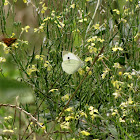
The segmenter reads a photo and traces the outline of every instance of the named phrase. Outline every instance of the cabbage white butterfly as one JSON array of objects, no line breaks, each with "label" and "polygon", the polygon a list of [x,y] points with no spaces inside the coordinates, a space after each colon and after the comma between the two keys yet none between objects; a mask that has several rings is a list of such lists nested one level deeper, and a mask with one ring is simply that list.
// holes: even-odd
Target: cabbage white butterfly
[{"label": "cabbage white butterfly", "polygon": [[83,62],[81,61],[79,57],[72,53],[67,51],[63,51],[62,54],[63,62],[62,63],[62,67],[63,71],[64,71],[69,74],[73,74],[75,72],[81,67],[83,66]]}]

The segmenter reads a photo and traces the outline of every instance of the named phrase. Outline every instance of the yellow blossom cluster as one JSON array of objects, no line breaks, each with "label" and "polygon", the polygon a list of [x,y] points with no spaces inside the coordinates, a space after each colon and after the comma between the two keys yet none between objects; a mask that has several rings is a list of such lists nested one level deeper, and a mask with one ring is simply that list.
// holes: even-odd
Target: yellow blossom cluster
[{"label": "yellow blossom cluster", "polygon": [[29,65],[27,70],[27,74],[30,75],[31,75],[32,72],[38,71],[38,70],[35,65],[30,65],[32,66]]},{"label": "yellow blossom cluster", "polygon": [[105,70],[104,70],[102,75],[101,76],[103,80],[109,72],[111,70],[109,68],[105,68]]},{"label": "yellow blossom cluster", "polygon": [[9,117],[4,117],[4,120],[7,120],[12,119],[12,116],[7,116]]},{"label": "yellow blossom cluster", "polygon": [[113,53],[114,52],[119,51],[123,51],[123,48],[119,47],[115,45],[116,46],[112,48]]},{"label": "yellow blossom cluster", "polygon": [[53,92],[58,91],[58,89],[52,89],[48,92]]},{"label": "yellow blossom cluster", "polygon": [[90,134],[90,133],[84,130],[80,132],[82,135],[89,136]]},{"label": "yellow blossom cluster", "polygon": [[121,14],[119,13],[121,12],[117,9],[112,10],[115,12],[116,12],[117,15]]},{"label": "yellow blossom cluster", "polygon": [[[91,38],[87,39],[87,43],[90,43],[88,46],[89,53],[97,53],[98,50],[97,49],[95,46],[96,42],[98,42],[103,43],[104,41],[104,39],[99,38],[96,36],[92,36],[94,37],[89,37]],[[93,26],[95,27],[94,28],[98,29],[99,27],[98,26],[100,25],[97,24]]]},{"label": "yellow blossom cluster", "polygon": [[26,27],[22,28],[22,31],[28,32],[28,31],[30,27],[31,26],[24,26]]},{"label": "yellow blossom cluster", "polygon": [[70,96],[70,94],[67,94],[63,96],[62,95],[61,99],[64,103],[66,101],[69,100]]},{"label": "yellow blossom cluster", "polygon": [[36,54],[35,59],[43,61],[41,60],[44,60],[44,57],[46,56],[42,55],[37,55]]},{"label": "yellow blossom cluster", "polygon": [[6,43],[0,42],[0,45],[3,46],[4,53],[7,54],[10,52],[10,48],[5,44]]},{"label": "yellow blossom cluster", "polygon": [[96,109],[92,106],[91,106],[87,109],[89,109],[89,113],[93,121],[94,119],[94,118],[98,116],[98,112],[99,113],[97,109]]}]

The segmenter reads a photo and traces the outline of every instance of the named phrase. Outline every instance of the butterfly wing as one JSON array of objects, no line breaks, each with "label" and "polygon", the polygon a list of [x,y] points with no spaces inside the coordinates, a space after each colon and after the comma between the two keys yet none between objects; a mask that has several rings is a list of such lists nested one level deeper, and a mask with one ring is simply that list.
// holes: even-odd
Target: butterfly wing
[{"label": "butterfly wing", "polygon": [[62,64],[62,68],[66,73],[71,74],[72,74],[78,70],[83,64],[83,63],[80,59],[79,57],[72,53],[71,52],[63,51],[62,54],[63,60]]},{"label": "butterfly wing", "polygon": [[14,38],[3,38],[2,40],[8,47],[12,44],[18,39]]},{"label": "butterfly wing", "polygon": [[69,74],[72,74],[78,70],[81,66],[81,62],[76,60],[67,60],[62,62],[62,67],[63,71],[64,71]]}]

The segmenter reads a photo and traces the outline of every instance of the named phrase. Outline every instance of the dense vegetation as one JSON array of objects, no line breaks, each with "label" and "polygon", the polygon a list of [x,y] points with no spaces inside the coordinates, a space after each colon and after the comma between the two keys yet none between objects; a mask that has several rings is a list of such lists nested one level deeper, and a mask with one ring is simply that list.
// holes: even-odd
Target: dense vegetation
[{"label": "dense vegetation", "polygon": [[[115,0],[111,1],[107,0],[102,1],[98,0],[74,0],[76,1],[62,0],[59,1],[55,0],[19,0],[2,0],[0,3],[0,21],[1,37],[10,38],[17,38],[16,42],[12,43],[8,46],[1,40],[0,45],[0,127],[0,139],[9,140],[20,139],[53,139],[72,140],[119,139],[129,139],[134,140],[139,139],[140,135],[139,131],[140,97],[140,30],[140,1],[136,0]],[[84,62],[84,66],[79,69],[76,73],[69,75],[63,71],[61,65],[62,61],[62,51],[65,50],[72,52],[78,56]],[[105,49],[100,54],[101,49]]]}]

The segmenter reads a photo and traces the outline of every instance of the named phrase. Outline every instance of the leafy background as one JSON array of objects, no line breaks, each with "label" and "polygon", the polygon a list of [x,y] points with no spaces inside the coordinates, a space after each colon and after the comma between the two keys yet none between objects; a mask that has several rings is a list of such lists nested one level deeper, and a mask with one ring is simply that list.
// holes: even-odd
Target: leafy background
[{"label": "leafy background", "polygon": [[[2,0],[0,3],[1,37],[16,37],[17,41],[9,47],[5,47],[1,42],[0,57],[6,58],[6,62],[0,61],[1,74],[0,75],[0,103],[0,133],[2,138],[7,139],[68,139],[121,139],[139,139],[139,103],[140,97],[139,93],[140,81],[139,82],[140,74],[139,70],[140,64],[139,53],[140,47],[139,46],[140,29],[139,18],[140,2],[137,0],[127,0],[103,1],[97,0],[69,1],[65,0],[55,1],[38,1],[34,0],[30,1]],[[63,50],[67,50],[72,52],[79,56],[81,60],[85,63],[84,67],[79,69],[76,73],[69,75],[63,71],[61,67]],[[99,58],[97,62],[92,66],[93,61],[100,51],[103,46],[105,47],[103,54]],[[79,88],[78,86],[88,70],[88,74],[82,84]],[[32,120],[31,113],[38,122]],[[13,103],[16,109],[10,107]],[[4,107],[4,103],[11,104]],[[70,100],[74,92],[75,96]]]}]

